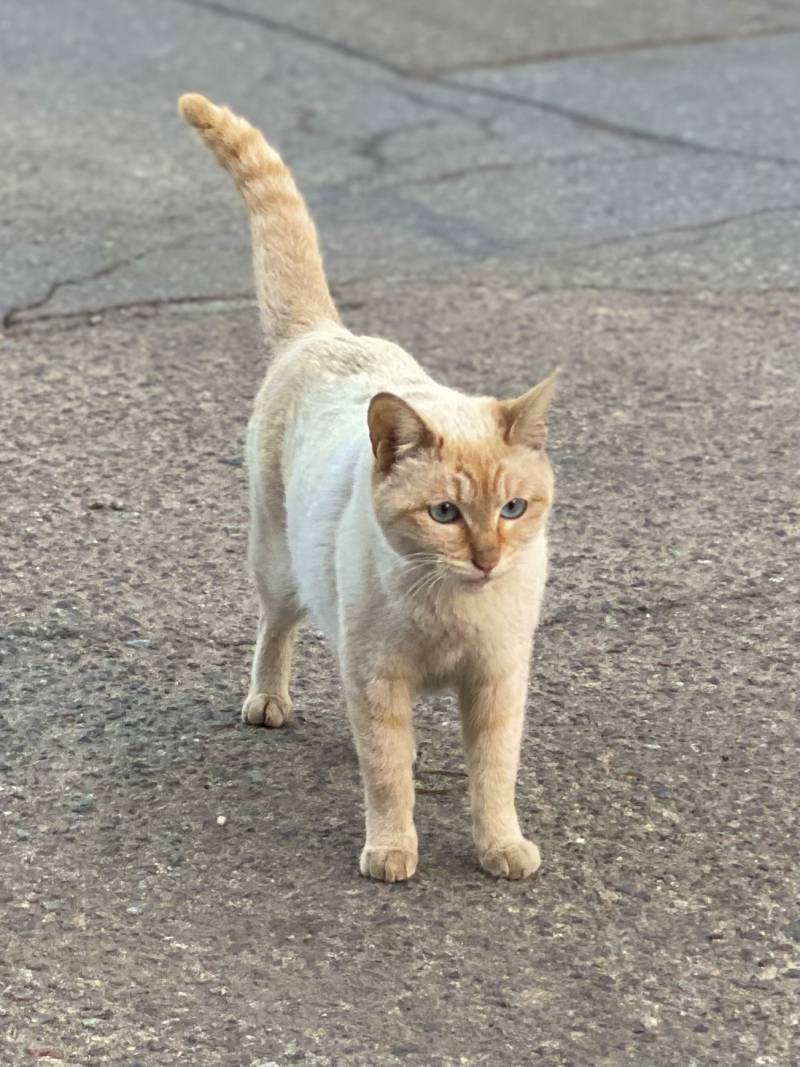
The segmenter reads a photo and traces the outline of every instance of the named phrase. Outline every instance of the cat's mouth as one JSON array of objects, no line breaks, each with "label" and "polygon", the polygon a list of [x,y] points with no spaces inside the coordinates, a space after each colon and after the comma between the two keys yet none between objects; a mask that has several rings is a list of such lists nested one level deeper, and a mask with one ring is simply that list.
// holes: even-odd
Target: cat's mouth
[{"label": "cat's mouth", "polygon": [[460,583],[474,590],[479,590],[493,584],[507,572],[507,566],[500,566],[487,573],[479,571],[473,567],[469,569],[457,567],[451,568],[451,573],[458,579]]}]

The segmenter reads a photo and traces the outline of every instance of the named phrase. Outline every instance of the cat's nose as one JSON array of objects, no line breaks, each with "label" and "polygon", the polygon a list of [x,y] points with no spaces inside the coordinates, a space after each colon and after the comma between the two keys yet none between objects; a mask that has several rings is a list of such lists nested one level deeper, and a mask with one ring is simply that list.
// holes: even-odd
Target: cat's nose
[{"label": "cat's nose", "polygon": [[488,577],[491,572],[495,567],[497,562],[498,561],[490,559],[472,558],[473,565],[484,573],[484,575]]}]

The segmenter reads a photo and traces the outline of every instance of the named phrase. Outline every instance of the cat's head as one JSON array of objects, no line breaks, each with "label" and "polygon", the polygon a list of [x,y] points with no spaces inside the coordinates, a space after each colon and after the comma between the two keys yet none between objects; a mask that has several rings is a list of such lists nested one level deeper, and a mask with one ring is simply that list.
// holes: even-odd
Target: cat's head
[{"label": "cat's head", "polygon": [[418,407],[391,393],[380,393],[372,399],[367,417],[375,461],[372,488],[375,514],[388,541],[397,552],[413,561],[428,562],[463,582],[485,583],[509,572],[544,525],[553,500],[553,472],[544,450],[547,410],[554,394],[557,371],[518,399],[501,401],[488,398],[459,398],[458,407],[427,403]]}]

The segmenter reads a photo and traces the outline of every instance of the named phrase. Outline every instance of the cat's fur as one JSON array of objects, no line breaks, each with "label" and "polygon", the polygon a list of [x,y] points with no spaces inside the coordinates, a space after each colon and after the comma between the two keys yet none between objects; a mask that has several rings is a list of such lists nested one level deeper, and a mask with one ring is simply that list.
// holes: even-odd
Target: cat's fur
[{"label": "cat's fur", "polygon": [[[262,317],[275,353],[249,423],[247,453],[252,511],[250,556],[261,607],[250,689],[241,714],[246,722],[276,727],[288,719],[292,647],[298,625],[308,612],[336,649],[365,788],[367,840],[359,861],[362,873],[391,882],[412,877],[418,864],[414,809],[412,704],[419,693],[446,688],[458,693],[470,788],[474,837],[482,866],[494,875],[522,879],[539,867],[539,850],[521,834],[514,801],[531,648],[546,579],[545,523],[553,498],[553,474],[544,450],[545,416],[554,388],[554,375],[511,402],[464,395],[435,383],[405,351],[388,341],[352,335],[341,323],[326,282],[313,223],[287,167],[254,127],[197,94],[182,96],[179,109],[233,177],[250,211],[255,277]],[[450,524],[435,523],[427,507],[445,501],[456,503],[463,517]],[[526,513],[515,520],[500,518],[500,508],[515,497],[529,501]]]}]

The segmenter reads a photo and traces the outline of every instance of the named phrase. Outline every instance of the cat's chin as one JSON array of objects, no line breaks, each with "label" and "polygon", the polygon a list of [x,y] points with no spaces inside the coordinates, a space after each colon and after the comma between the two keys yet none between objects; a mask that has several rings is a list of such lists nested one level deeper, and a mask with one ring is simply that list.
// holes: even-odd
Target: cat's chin
[{"label": "cat's chin", "polygon": [[489,586],[494,584],[491,578],[485,578],[479,577],[475,579],[462,576],[458,584],[459,590],[468,595],[478,595],[488,588]]},{"label": "cat's chin", "polygon": [[472,593],[476,593],[493,586],[505,576],[508,572],[507,567],[499,571],[495,571],[488,575],[458,570],[452,572],[458,586]]}]

